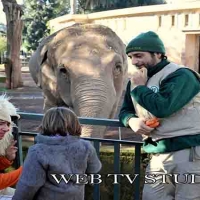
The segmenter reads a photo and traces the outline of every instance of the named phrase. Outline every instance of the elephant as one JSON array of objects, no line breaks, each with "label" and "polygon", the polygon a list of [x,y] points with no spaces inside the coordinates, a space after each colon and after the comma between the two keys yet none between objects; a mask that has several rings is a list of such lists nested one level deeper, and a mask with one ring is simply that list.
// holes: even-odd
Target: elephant
[{"label": "elephant", "polygon": [[[55,106],[66,106],[73,110],[77,116],[97,118],[112,118],[114,117],[126,82],[128,69],[127,58],[125,51],[125,46],[121,39],[109,28],[103,25],[91,24],[77,24],[62,29],[54,33],[41,41],[41,43],[31,57],[29,63],[29,69],[32,77],[36,84],[43,90],[44,102],[44,111]],[[83,136],[88,137],[103,138],[105,131],[105,127],[88,126],[90,125],[82,127]]]}]

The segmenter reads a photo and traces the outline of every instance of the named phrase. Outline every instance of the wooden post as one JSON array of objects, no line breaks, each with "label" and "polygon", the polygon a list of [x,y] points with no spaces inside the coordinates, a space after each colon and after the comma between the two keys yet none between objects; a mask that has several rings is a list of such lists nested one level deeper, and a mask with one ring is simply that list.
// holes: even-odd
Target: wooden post
[{"label": "wooden post", "polygon": [[2,0],[3,7],[3,11],[4,11],[6,15],[7,27],[7,57],[5,65],[5,71],[7,79],[6,80],[6,87],[9,89],[20,87],[23,85],[21,73],[20,52],[21,43],[22,31],[22,27],[23,23],[22,22],[21,17],[23,13],[21,6],[17,4],[16,0]]}]

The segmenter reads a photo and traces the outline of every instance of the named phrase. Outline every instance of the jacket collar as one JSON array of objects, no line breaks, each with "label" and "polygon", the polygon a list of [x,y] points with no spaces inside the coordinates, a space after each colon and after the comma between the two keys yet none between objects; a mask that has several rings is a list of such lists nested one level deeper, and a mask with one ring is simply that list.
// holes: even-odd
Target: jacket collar
[{"label": "jacket collar", "polygon": [[167,65],[170,63],[167,59],[164,59],[156,65],[152,67],[149,68],[147,72],[148,79],[149,78],[150,78],[155,74],[159,72],[161,70]]},{"label": "jacket collar", "polygon": [[69,143],[75,142],[79,140],[81,138],[78,136],[73,136],[69,135],[65,136],[47,136],[39,134],[38,134],[35,139],[36,139],[37,144],[43,143],[44,144],[53,145],[57,145]]}]

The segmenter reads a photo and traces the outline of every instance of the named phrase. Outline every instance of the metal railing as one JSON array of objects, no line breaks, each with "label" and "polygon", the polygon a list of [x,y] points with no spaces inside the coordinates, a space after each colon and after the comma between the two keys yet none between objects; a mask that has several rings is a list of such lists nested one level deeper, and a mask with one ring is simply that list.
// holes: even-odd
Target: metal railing
[{"label": "metal railing", "polygon": [[[139,200],[140,198],[140,177],[141,147],[143,143],[138,141],[134,141],[110,139],[90,138],[83,138],[83,139],[91,141],[93,141],[94,146],[97,152],[98,157],[100,154],[100,144],[103,143],[109,143],[113,144],[114,148],[114,173],[116,174],[120,174],[120,152],[121,146],[122,144],[132,146],[136,147],[135,148],[135,156],[133,170],[134,168],[133,174],[137,174],[138,176],[136,180],[134,182],[134,192],[133,199],[135,200]],[[30,136],[34,137],[38,134],[35,132],[26,132],[21,130],[21,126],[20,121],[15,120],[14,122],[17,124],[18,128],[14,128],[13,130],[15,137],[16,141],[17,139],[18,149],[16,163],[16,167],[17,167],[23,164],[22,145],[22,136]],[[121,123],[117,120],[113,119],[87,118],[79,117],[80,124],[95,125],[107,126],[114,127],[123,127]],[[20,117],[21,119],[42,121],[43,114],[26,113],[20,112],[19,111]],[[94,185],[94,189],[93,196],[94,200],[100,200],[100,186],[96,184]],[[119,200],[120,198],[119,193],[120,195],[120,188],[119,184],[114,184],[114,200]]]},{"label": "metal railing", "polygon": [[[21,53],[19,57],[20,59],[22,68],[24,66],[28,66],[29,58],[30,60],[30,55],[26,56],[28,55],[21,55]],[[0,52],[0,64],[5,64],[7,60],[7,56],[5,50],[4,52]]]},{"label": "metal railing", "polygon": [[5,56],[4,52],[0,52],[0,64],[4,64],[6,60],[6,56]]}]

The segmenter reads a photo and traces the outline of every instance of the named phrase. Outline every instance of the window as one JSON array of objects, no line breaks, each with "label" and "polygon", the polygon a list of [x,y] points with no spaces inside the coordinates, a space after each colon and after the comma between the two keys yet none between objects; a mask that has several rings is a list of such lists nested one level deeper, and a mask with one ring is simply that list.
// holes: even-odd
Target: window
[{"label": "window", "polygon": [[189,24],[189,15],[187,13],[185,16],[185,26],[188,26]]},{"label": "window", "polygon": [[199,15],[199,26],[200,24],[200,13]]},{"label": "window", "polygon": [[159,16],[158,19],[158,26],[161,27],[162,25],[162,16]]},{"label": "window", "polygon": [[171,25],[174,26],[175,26],[175,16],[173,14],[171,17]]}]

